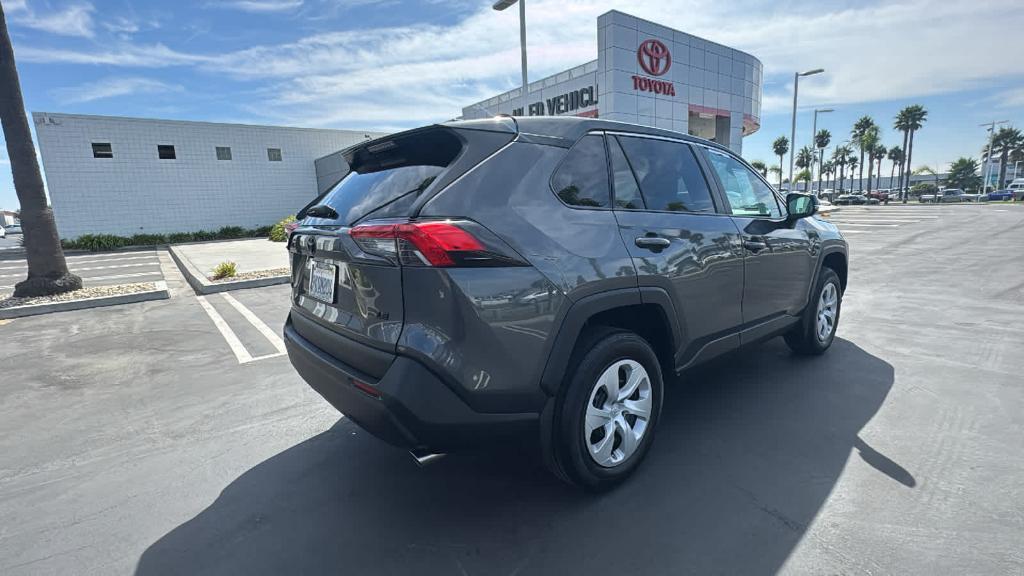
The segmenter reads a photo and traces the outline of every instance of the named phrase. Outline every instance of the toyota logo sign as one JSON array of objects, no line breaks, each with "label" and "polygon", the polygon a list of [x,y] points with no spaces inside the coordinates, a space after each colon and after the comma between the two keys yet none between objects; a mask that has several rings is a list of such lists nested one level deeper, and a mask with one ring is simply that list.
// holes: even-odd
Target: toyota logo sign
[{"label": "toyota logo sign", "polygon": [[647,73],[653,76],[660,76],[666,73],[669,69],[671,65],[671,55],[665,44],[658,40],[654,39],[648,39],[641,43],[637,51],[637,58],[640,66]]}]

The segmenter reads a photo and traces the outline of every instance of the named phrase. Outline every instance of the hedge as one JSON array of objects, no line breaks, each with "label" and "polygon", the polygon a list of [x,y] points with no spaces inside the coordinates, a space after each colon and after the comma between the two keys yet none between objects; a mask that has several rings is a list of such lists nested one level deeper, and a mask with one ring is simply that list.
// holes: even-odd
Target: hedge
[{"label": "hedge", "polygon": [[247,229],[236,226],[226,226],[214,231],[178,232],[167,234],[136,234],[130,237],[105,234],[86,234],[73,239],[65,239],[61,241],[63,249],[69,249],[96,251],[104,251],[133,246],[146,246],[216,240],[266,237],[270,236],[272,226],[265,226],[253,229]]}]

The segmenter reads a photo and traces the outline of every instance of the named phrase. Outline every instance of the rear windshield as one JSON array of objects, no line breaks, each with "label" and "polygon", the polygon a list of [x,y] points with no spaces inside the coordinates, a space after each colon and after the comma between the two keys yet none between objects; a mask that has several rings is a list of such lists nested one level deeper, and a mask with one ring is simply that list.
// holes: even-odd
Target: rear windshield
[{"label": "rear windshield", "polygon": [[306,218],[307,224],[341,224],[350,225],[366,217],[376,218],[406,216],[416,199],[442,174],[462,149],[462,143],[449,129],[438,128],[397,135],[391,139],[369,143],[346,153],[346,159],[350,165],[350,172],[315,204],[330,206],[338,215],[337,220],[311,217]]}]

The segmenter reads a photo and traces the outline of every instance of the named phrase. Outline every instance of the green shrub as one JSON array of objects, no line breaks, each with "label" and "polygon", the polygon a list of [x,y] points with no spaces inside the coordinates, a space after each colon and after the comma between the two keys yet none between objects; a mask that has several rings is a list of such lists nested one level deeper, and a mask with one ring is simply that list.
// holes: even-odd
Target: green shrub
[{"label": "green shrub", "polygon": [[271,228],[269,235],[269,240],[276,242],[284,242],[287,240],[288,236],[285,226],[296,221],[295,216],[294,215],[290,215],[280,221]]},{"label": "green shrub", "polygon": [[161,234],[134,234],[129,240],[129,244],[135,246],[159,245],[167,243],[167,237]]},{"label": "green shrub", "polygon": [[281,242],[286,239],[283,224],[294,221],[294,217],[290,217],[273,226],[264,226],[253,229],[248,229],[237,226],[226,226],[216,231],[177,232],[168,234],[136,234],[130,237],[112,235],[108,234],[86,234],[73,239],[61,239],[63,249],[74,250],[106,251],[131,246],[147,246],[228,239],[273,236],[275,229],[280,228]]},{"label": "green shrub", "polygon": [[921,182],[916,184],[911,188],[910,193],[913,196],[919,196],[923,194],[936,194],[938,191],[938,189],[934,183]]},{"label": "green shrub", "polygon": [[221,239],[229,239],[242,238],[248,236],[248,231],[242,227],[236,226],[224,226],[216,232],[217,237]]},{"label": "green shrub", "polygon": [[219,279],[235,277],[237,273],[236,263],[230,261],[226,261],[220,263],[214,268],[212,278],[216,280]]}]

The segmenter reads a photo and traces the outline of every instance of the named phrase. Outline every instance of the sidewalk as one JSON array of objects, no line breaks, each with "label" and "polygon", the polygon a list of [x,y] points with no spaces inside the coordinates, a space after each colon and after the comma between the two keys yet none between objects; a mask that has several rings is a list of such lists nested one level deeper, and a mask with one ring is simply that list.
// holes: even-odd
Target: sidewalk
[{"label": "sidewalk", "polygon": [[[264,238],[171,245],[170,250],[171,254],[189,283],[200,294],[205,294],[243,288],[248,288],[285,283],[289,281],[289,258],[285,243],[272,242]],[[212,280],[213,271],[221,262],[234,262],[237,270],[237,276],[220,280]]]}]

